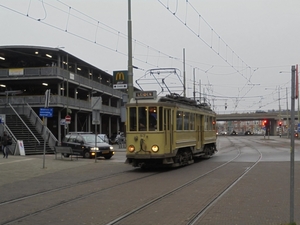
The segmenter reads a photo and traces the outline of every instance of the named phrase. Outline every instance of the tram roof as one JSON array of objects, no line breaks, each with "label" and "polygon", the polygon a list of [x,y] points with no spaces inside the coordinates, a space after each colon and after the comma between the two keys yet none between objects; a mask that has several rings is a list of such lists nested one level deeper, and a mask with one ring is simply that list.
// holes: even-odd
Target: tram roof
[{"label": "tram roof", "polygon": [[159,104],[157,103],[166,104],[176,104],[180,105],[179,104],[185,107],[193,107],[201,109],[208,111],[212,111],[213,112],[209,105],[205,103],[198,104],[197,102],[191,99],[182,97],[181,99],[174,99],[167,95],[168,96],[156,96],[155,98],[147,99],[138,99],[132,98],[130,102],[130,104],[136,104],[138,103],[143,105],[144,104],[150,105],[151,104]]}]

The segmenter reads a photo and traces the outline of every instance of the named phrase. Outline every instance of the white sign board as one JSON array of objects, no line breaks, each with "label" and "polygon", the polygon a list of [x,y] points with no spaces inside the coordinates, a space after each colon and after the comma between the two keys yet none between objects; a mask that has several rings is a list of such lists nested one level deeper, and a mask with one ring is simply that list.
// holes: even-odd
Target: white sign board
[{"label": "white sign board", "polygon": [[23,142],[23,140],[17,140],[17,147],[20,154],[20,155],[25,156],[25,150]]},{"label": "white sign board", "polygon": [[93,110],[92,113],[92,124],[95,125],[100,124],[101,119],[100,116],[100,111],[98,110]]},{"label": "white sign board", "polygon": [[102,97],[92,97],[91,100],[91,106],[92,110],[102,110]]},{"label": "white sign board", "polygon": [[0,123],[4,124],[6,120],[6,115],[4,114],[0,114]]},{"label": "white sign board", "polygon": [[66,125],[66,123],[65,119],[61,119],[60,121],[60,125]]},{"label": "white sign board", "polygon": [[127,84],[114,84],[113,87],[113,89],[127,89]]}]

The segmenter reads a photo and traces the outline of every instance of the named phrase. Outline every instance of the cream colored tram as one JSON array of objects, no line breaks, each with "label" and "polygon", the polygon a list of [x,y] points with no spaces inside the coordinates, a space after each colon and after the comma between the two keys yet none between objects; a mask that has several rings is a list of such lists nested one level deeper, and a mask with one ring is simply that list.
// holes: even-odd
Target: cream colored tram
[{"label": "cream colored tram", "polygon": [[126,106],[126,158],[126,162],[135,167],[142,167],[165,166],[176,167],[190,164],[194,162],[194,157],[199,156],[211,156],[217,151],[216,146],[216,127],[215,123],[216,115],[207,105],[200,105],[193,101],[175,94],[169,95],[162,97],[157,96],[155,91],[140,91],[134,93],[134,97]]}]

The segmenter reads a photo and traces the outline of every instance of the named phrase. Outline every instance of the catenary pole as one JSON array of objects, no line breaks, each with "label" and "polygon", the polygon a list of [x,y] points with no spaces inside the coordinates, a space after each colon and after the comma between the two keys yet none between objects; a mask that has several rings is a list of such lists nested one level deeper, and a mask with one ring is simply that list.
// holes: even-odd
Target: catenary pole
[{"label": "catenary pole", "polygon": [[128,0],[128,97],[129,103],[133,95],[133,73],[132,56],[132,29],[131,12],[131,0]]},{"label": "catenary pole", "polygon": [[286,109],[287,115],[287,119],[286,124],[288,129],[287,130],[287,139],[289,137],[289,133],[288,130],[290,130],[289,124],[289,120],[288,107],[288,90],[286,87],[286,103],[287,111]]},{"label": "catenary pole", "polygon": [[185,47],[183,50],[183,93],[185,98],[186,96],[186,78],[185,63]]},{"label": "catenary pole", "polygon": [[290,126],[291,136],[291,144],[290,163],[290,224],[293,224],[294,222],[294,143],[295,145],[294,140],[295,135],[294,134],[295,114],[295,97],[296,99],[295,92],[295,66],[292,66],[291,73],[291,122]]}]

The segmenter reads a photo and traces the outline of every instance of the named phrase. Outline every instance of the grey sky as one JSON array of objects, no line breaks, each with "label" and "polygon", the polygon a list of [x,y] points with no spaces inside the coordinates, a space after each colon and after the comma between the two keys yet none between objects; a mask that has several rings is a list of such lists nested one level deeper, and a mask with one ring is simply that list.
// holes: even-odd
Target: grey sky
[{"label": "grey sky", "polygon": [[[139,68],[134,71],[134,80],[141,78],[149,69],[158,68],[174,67],[179,69],[183,76],[183,49],[185,49],[187,89],[187,96],[193,96],[194,70],[196,92],[199,92],[200,82],[205,93],[216,111],[221,113],[225,112],[225,102],[228,106],[226,112],[233,112],[278,109],[279,105],[278,99],[280,94],[281,109],[286,109],[286,92],[288,92],[288,101],[290,105],[290,92],[291,66],[299,63],[300,41],[300,32],[297,26],[300,21],[300,0],[188,0],[131,0],[132,8],[133,44],[133,64]],[[127,69],[127,35],[128,1],[124,0],[63,0],[59,1],[51,0],[0,0],[1,30],[0,45],[36,45],[54,47],[62,47],[68,52],[108,72]],[[177,82],[175,77],[171,83]]]}]

